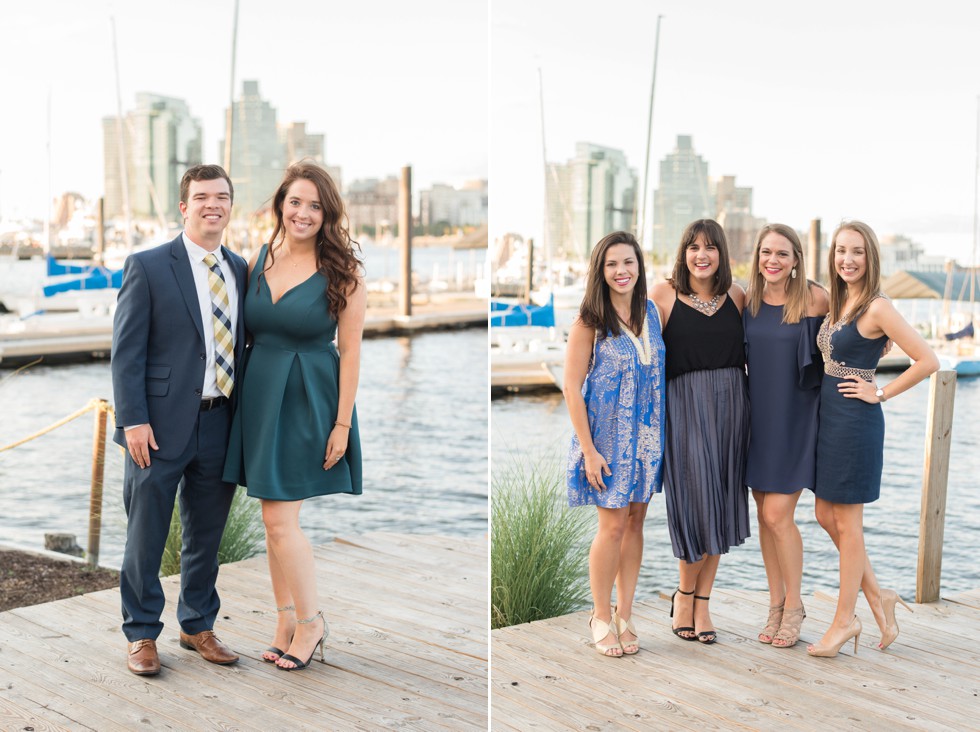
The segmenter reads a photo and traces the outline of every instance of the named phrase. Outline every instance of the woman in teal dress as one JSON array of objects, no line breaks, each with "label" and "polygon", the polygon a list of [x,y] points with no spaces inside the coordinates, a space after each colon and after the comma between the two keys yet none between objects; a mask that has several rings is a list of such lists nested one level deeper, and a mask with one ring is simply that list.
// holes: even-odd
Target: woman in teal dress
[{"label": "woman in teal dress", "polygon": [[277,223],[270,242],[252,256],[244,319],[252,341],[239,391],[224,479],[247,486],[249,496],[261,499],[271,579],[279,617],[272,645],[262,656],[285,670],[306,669],[319,646],[321,662],[328,627],[319,606],[312,549],[298,522],[302,502],[309,497],[338,493],[361,494],[361,456],[354,399],[358,383],[361,339],[367,301],[359,261],[345,224],[344,206],[336,185],[321,167],[305,162],[290,166],[272,201]]}]

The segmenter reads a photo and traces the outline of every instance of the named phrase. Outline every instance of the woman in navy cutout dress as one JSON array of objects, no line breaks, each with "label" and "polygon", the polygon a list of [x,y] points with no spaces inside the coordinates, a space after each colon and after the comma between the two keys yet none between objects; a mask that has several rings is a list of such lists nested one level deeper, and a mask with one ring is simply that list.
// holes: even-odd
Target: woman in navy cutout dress
[{"label": "woman in navy cutout dress", "polygon": [[803,489],[814,490],[819,397],[823,366],[816,343],[816,334],[829,306],[827,292],[815,283],[807,282],[801,240],[791,227],[781,224],[769,224],[761,229],[753,255],[746,307],[743,311],[751,418],[750,438],[745,477],[757,505],[760,546],[769,586],[770,604],[768,620],[758,638],[760,642],[782,648],[795,646],[805,614],[801,596],[803,542],[793,516]]},{"label": "woman in navy cutout dress", "polygon": [[671,279],[653,286],[653,297],[664,314],[664,339],[666,350],[667,413],[665,437],[664,486],[668,526],[674,555],[679,559],[679,586],[672,599],[672,633],[685,640],[711,644],[718,638],[707,607],[721,554],[742,543],[751,532],[744,475],[749,426],[749,409],[746,383],[744,337],[741,314],[745,291],[732,281],[727,242],[722,226],[706,218],[690,224],[681,237]]},{"label": "woman in navy cutout dress", "polygon": [[261,247],[249,263],[250,276],[245,303],[246,326],[253,339],[240,390],[225,469],[225,479],[248,487],[248,495],[261,499],[272,586],[278,612],[273,644],[261,656],[285,671],[306,668],[318,646],[322,660],[327,623],[319,609],[313,553],[298,521],[304,499],[327,494],[361,494],[361,455],[354,401],[358,383],[361,339],[366,307],[366,295],[355,247],[345,227],[344,205],[338,189],[326,171],[311,162],[291,165],[272,200],[277,223],[269,245]]},{"label": "woman in navy cutout dress", "polygon": [[[595,607],[589,622],[597,652],[614,658],[639,651],[639,641],[632,620],[632,604],[642,558],[644,521],[650,497],[661,490],[664,418],[664,351],[658,307],[648,299],[642,253],[635,237],[627,232],[613,232],[598,242],[592,253],[585,296],[578,316],[570,330],[566,348],[564,396],[575,433],[569,453],[567,474],[568,496],[570,506],[596,505],[599,524],[589,554],[590,582]],[[616,585],[616,606],[611,605],[611,592]]]},{"label": "woman in navy cutout dress", "polygon": [[[835,617],[820,641],[807,647],[812,656],[833,657],[853,637],[855,653],[863,625],[855,614],[858,590],[863,590],[882,635],[878,647],[883,650],[899,636],[894,607],[902,601],[895,591],[879,588],[866,551],[863,532],[863,507],[879,497],[885,424],[880,403],[899,395],[939,369],[938,359],[919,334],[901,316],[890,301],[882,295],[880,284],[880,253],[877,239],[870,226],[856,220],[842,223],[833,234],[829,255],[830,309],[817,338],[823,356],[825,373],[821,389],[816,478],[816,517],[840,551],[840,587]],[[891,339],[912,359],[912,365],[886,386],[880,389],[875,382],[875,370],[886,340]]]}]

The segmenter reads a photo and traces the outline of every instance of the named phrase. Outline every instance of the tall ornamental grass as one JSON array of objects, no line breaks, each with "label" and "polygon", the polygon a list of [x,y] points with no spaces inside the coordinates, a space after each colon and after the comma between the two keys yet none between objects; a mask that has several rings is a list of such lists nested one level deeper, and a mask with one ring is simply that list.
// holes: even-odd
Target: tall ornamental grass
[{"label": "tall ornamental grass", "polygon": [[[257,554],[263,545],[265,535],[261,515],[261,505],[259,501],[247,497],[245,489],[237,487],[219,548],[218,557],[219,564],[229,563],[244,560]],[[179,501],[176,501],[171,519],[171,523],[161,565],[161,576],[169,576],[180,573],[180,558],[182,542],[182,527],[179,514]]]},{"label": "tall ornamental grass", "polygon": [[491,533],[491,628],[498,628],[563,615],[578,610],[589,601],[588,550],[595,528],[595,511],[570,509],[565,502],[565,470],[556,458],[536,462],[515,460],[509,465],[495,466],[492,482]]}]

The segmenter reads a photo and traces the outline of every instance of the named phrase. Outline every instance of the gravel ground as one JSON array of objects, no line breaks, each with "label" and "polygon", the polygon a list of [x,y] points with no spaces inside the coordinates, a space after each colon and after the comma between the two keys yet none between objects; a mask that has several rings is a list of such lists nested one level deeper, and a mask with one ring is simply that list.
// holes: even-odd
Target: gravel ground
[{"label": "gravel ground", "polygon": [[0,611],[43,603],[118,586],[118,571],[101,568],[91,569],[86,565],[72,561],[55,559],[16,550],[0,550]]}]

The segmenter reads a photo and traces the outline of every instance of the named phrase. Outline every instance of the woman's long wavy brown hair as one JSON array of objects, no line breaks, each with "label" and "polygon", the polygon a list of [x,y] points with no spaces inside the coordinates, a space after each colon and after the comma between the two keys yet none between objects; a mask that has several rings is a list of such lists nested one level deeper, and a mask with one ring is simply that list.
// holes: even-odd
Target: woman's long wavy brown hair
[{"label": "woman's long wavy brown hair", "polygon": [[354,290],[363,272],[359,244],[350,237],[348,220],[343,200],[337,186],[327,172],[317,164],[307,161],[301,161],[288,167],[284,177],[273,198],[273,208],[277,222],[271,238],[264,271],[273,264],[275,244],[282,244],[285,238],[285,228],[283,222],[283,205],[290,186],[297,180],[308,180],[316,186],[323,216],[323,224],[317,234],[315,246],[318,270],[327,280],[326,292],[330,314],[337,320],[346,307],[348,295]]},{"label": "woman's long wavy brown hair", "polygon": [[647,285],[642,251],[635,237],[630,232],[618,231],[607,235],[596,244],[592,252],[586,285],[585,295],[580,307],[579,315],[583,324],[594,329],[600,340],[606,337],[607,333],[617,336],[621,335],[620,319],[610,301],[609,288],[604,273],[606,254],[611,247],[620,244],[626,244],[632,247],[638,264],[638,275],[631,299],[629,328],[639,336],[646,317]]}]

